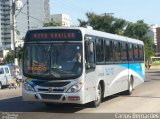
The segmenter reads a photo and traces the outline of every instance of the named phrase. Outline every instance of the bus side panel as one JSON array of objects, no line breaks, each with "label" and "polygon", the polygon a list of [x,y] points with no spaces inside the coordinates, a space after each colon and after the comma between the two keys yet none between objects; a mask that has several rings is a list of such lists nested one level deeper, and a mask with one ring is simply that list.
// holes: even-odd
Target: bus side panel
[{"label": "bus side panel", "polygon": [[131,63],[133,64],[129,64],[129,77],[130,75],[129,79],[132,75],[133,77],[133,81],[134,79],[133,84],[133,88],[134,88],[144,82],[145,72],[145,70],[144,63]]},{"label": "bus side panel", "polygon": [[128,89],[128,68],[123,67],[118,65],[109,65],[105,67],[105,82],[106,86],[105,93],[105,97],[111,95],[124,91]]}]

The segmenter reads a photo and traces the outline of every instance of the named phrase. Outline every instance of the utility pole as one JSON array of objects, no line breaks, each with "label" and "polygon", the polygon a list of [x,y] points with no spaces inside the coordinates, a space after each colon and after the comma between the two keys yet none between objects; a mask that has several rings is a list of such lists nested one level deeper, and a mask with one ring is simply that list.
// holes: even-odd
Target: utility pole
[{"label": "utility pole", "polygon": [[30,20],[29,15],[29,0],[27,0],[27,18],[28,28],[29,31],[30,27],[30,23],[28,22],[30,22],[29,18]]},{"label": "utility pole", "polygon": [[10,48],[14,51],[14,58],[15,56],[14,61],[15,65],[18,65],[18,60],[16,54],[17,51],[15,50],[17,50],[16,45],[16,41],[17,43],[16,38],[16,19],[15,14],[16,10],[20,10],[22,7],[22,2],[19,0],[12,0],[12,23],[13,37],[12,44],[14,45]]}]

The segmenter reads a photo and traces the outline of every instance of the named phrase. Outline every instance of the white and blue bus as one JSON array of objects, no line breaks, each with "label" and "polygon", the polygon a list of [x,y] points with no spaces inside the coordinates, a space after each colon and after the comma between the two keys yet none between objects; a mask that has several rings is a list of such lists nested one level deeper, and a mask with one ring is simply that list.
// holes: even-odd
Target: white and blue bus
[{"label": "white and blue bus", "polygon": [[77,28],[73,27],[69,28],[63,27],[54,27],[50,28],[45,28],[33,30],[28,31],[25,38],[23,60],[23,72],[24,76],[23,81],[23,100],[28,101],[39,101],[44,103],[47,105],[51,103],[65,103],[84,104],[90,102],[96,107],[100,105],[102,98],[124,91],[128,94],[131,94],[133,89],[144,81],[145,74],[144,69],[144,45],[142,41],[125,37],[120,36],[89,29],[85,28]]}]

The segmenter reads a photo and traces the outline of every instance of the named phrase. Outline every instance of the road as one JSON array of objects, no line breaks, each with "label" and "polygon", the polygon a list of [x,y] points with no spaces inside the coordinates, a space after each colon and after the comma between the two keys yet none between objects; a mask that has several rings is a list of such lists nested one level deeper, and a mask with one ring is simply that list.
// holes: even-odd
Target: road
[{"label": "road", "polygon": [[[122,94],[116,94],[116,95],[105,98],[102,103],[98,108],[88,108],[89,105],[76,105],[62,104],[51,107],[47,107],[43,104],[35,102],[23,102],[21,97],[22,91],[21,93],[21,88],[13,89],[6,89],[0,90],[0,112],[15,112],[26,118],[32,115],[32,118],[39,117],[39,119],[44,118],[52,118],[54,114],[54,118],[66,118],[66,114],[64,115],[61,113],[76,113],[80,114],[84,113],[88,114],[93,113],[139,113],[156,113],[160,112],[160,87],[159,89],[160,83],[160,70],[156,69],[156,70],[151,69],[153,70],[150,70],[146,71],[146,79],[145,83],[142,84],[136,88],[131,96],[127,96],[121,93]],[[69,119],[75,117],[72,115],[67,115]]]}]

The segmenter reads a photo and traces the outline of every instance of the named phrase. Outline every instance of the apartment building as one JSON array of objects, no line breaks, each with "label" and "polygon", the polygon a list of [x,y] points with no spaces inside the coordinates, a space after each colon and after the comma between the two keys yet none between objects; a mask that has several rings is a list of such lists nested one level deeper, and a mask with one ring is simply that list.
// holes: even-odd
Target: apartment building
[{"label": "apartment building", "polygon": [[10,22],[11,24],[10,17],[10,0],[0,0],[0,51],[7,49],[11,47],[11,26]]},{"label": "apartment building", "polygon": [[69,15],[65,14],[55,14],[50,16],[50,21],[53,22],[61,23],[62,25],[63,26],[70,27],[71,24]]}]

